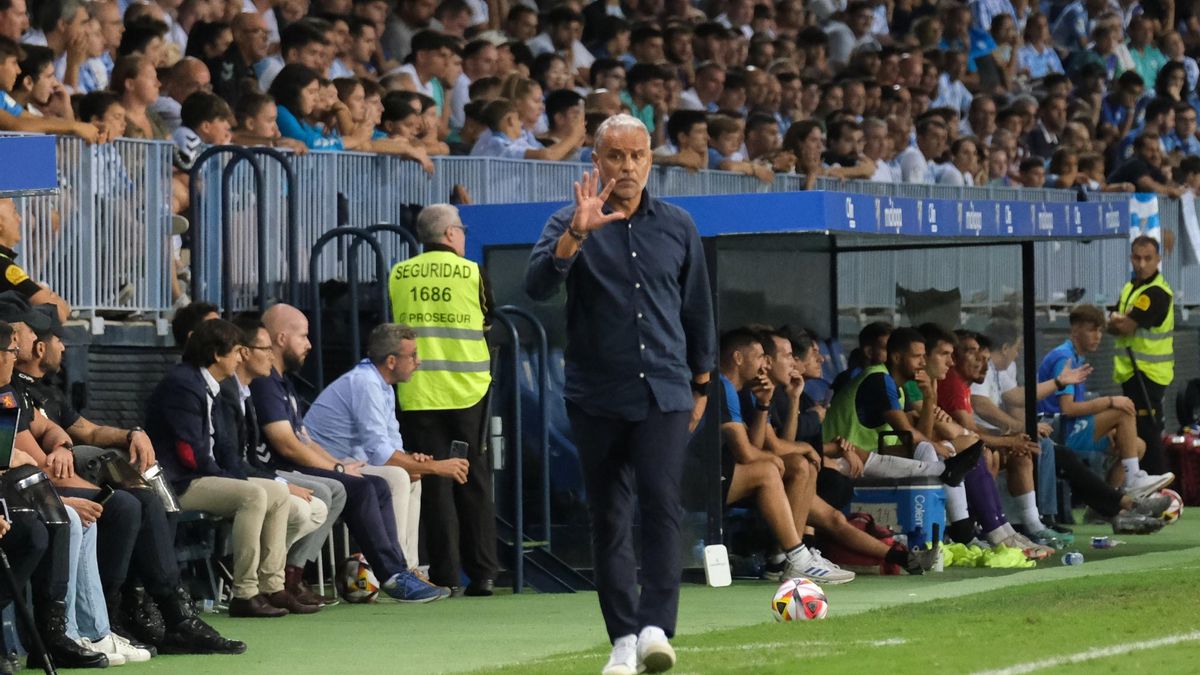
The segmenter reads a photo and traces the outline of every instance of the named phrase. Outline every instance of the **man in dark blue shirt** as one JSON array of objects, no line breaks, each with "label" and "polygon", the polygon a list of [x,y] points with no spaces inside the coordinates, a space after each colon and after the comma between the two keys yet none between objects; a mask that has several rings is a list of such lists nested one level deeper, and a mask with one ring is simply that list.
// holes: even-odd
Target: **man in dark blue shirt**
[{"label": "man in dark blue shirt", "polygon": [[[674,666],[675,656],[668,641],[675,628],[681,570],[679,553],[680,481],[689,434],[703,414],[710,374],[715,364],[715,336],[707,270],[700,237],[688,213],[651,196],[644,190],[651,165],[650,137],[643,124],[629,115],[609,117],[597,131],[593,162],[597,170],[575,184],[575,203],[552,215],[532,253],[526,279],[526,290],[534,299],[546,299],[566,282],[568,340],[564,391],[575,439],[581,453],[590,504],[597,589],[613,652],[603,674],[615,675],[662,671]],[[632,530],[635,488],[641,509],[642,589],[640,599]]]}]

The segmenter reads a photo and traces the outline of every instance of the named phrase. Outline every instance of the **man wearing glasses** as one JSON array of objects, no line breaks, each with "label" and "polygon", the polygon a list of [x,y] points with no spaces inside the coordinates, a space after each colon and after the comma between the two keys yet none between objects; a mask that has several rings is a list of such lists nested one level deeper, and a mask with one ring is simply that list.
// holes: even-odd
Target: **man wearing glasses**
[{"label": "man wearing glasses", "polygon": [[390,486],[399,542],[410,565],[416,565],[418,558],[418,539],[421,505],[421,477],[428,475],[444,477],[461,484],[467,482],[468,462],[461,458],[435,460],[427,454],[406,452],[397,421],[395,387],[397,383],[409,381],[420,364],[414,330],[395,324],[383,324],[374,329],[368,339],[368,356],[322,391],[305,415],[304,423],[313,439],[335,457],[347,463],[355,462],[366,463],[359,468],[362,473],[382,477]]},{"label": "man wearing glasses", "polygon": [[498,566],[491,486],[491,466],[481,447],[490,381],[490,356],[485,337],[492,307],[489,286],[476,263],[465,258],[466,230],[454,205],[436,204],[424,208],[417,219],[417,233],[425,252],[394,266],[388,279],[394,322],[411,327],[416,347],[425,358],[419,370],[409,363],[411,378],[397,385],[402,427],[411,447],[440,461],[449,458],[452,442],[466,443],[466,467],[457,464],[454,476],[432,475],[422,480],[422,535],[429,558],[429,575],[432,583],[459,588],[462,569],[470,579],[465,595],[491,596]]}]

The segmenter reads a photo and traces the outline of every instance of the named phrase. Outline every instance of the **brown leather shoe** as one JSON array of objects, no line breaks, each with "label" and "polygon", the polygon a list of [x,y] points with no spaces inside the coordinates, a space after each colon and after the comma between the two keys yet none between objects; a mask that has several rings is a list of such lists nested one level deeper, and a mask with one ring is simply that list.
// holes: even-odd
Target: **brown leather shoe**
[{"label": "brown leather shoe", "polygon": [[259,594],[250,598],[233,598],[229,604],[229,616],[237,618],[271,618],[285,616],[289,613],[288,609],[273,606],[263,594]]},{"label": "brown leather shoe", "polygon": [[286,610],[291,613],[298,614],[310,614],[318,612],[321,608],[320,606],[307,604],[303,603],[286,589],[262,596],[274,607]]},{"label": "brown leather shoe", "polygon": [[303,579],[304,568],[297,566],[286,566],[285,571],[285,589],[302,604],[323,607],[328,604],[324,599],[313,592]]}]

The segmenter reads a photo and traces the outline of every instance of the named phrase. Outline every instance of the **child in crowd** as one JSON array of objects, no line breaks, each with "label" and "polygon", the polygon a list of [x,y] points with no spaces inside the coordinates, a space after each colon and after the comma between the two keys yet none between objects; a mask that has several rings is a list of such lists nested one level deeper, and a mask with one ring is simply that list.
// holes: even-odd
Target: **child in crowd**
[{"label": "child in crowd", "polygon": [[1085,153],[1078,156],[1078,169],[1084,180],[1081,184],[1087,191],[1114,192],[1134,192],[1135,186],[1127,182],[1108,184],[1106,180],[1103,157],[1098,153]]},{"label": "child in crowd", "polygon": [[308,153],[308,147],[303,143],[294,139],[282,137],[277,124],[278,109],[274,101],[269,95],[255,92],[248,92],[239,97],[236,113],[236,127],[233,133],[234,142],[246,145],[264,145],[289,149],[297,154],[302,155]]}]

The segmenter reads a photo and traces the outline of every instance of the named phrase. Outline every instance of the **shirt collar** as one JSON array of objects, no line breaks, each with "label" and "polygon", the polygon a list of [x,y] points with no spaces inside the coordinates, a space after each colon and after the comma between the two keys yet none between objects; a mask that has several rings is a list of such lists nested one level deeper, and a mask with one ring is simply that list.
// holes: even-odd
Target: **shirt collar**
[{"label": "shirt collar", "polygon": [[[643,188],[640,202],[637,211],[633,214],[627,214],[631,220],[640,214],[644,214],[645,216],[652,217],[657,214],[657,204],[659,200],[651,196],[646,188]],[[605,213],[612,213],[613,209],[606,203],[601,210]]]},{"label": "shirt collar", "polygon": [[207,368],[198,368],[201,374],[207,388],[209,395],[215,398],[219,394],[220,386],[218,382]]},{"label": "shirt collar", "polygon": [[5,246],[0,245],[0,254],[7,258],[11,260],[15,259],[18,255],[16,251],[12,249]]},{"label": "shirt collar", "polygon": [[1131,279],[1131,283],[1133,284],[1134,288],[1139,288],[1147,285],[1151,283],[1161,274],[1157,271],[1145,280],[1141,282],[1136,281],[1136,279]]},{"label": "shirt collar", "polygon": [[235,372],[234,378],[239,390],[240,399],[243,403],[251,396],[251,392],[248,383],[243,383]]},{"label": "shirt collar", "polygon": [[453,248],[448,245],[440,243],[425,243],[423,247],[424,252],[438,251],[458,254]]},{"label": "shirt collar", "polygon": [[358,368],[370,371],[373,375],[375,380],[385,389],[390,389],[390,386],[383,378],[375,364],[368,358],[365,358],[356,364],[356,368]]},{"label": "shirt collar", "polygon": [[33,377],[19,370],[14,369],[13,374],[14,378],[19,380],[27,384],[36,384],[37,380]]}]

